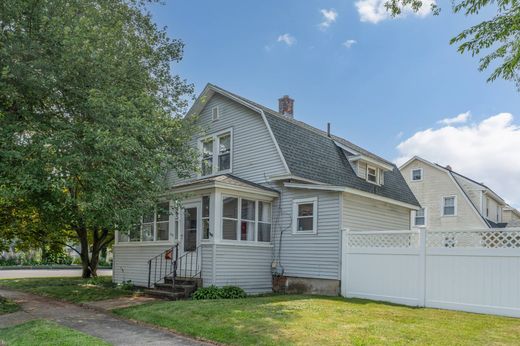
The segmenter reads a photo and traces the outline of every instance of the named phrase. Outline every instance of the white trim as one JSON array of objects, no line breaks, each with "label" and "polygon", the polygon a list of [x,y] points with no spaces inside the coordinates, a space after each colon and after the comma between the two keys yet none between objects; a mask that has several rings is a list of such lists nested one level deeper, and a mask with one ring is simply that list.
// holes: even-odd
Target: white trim
[{"label": "white trim", "polygon": [[[380,186],[379,175],[379,170],[377,167],[367,164],[366,169],[366,173],[365,180],[370,183],[376,185]],[[369,180],[369,169],[375,171],[375,181],[373,181]]]},{"label": "white trim", "polygon": [[204,89],[190,109],[187,116],[194,114],[197,110],[202,108],[207,101],[214,95],[206,95],[208,94],[216,92],[254,111],[259,112],[266,126],[268,131],[282,162],[287,173],[290,174],[290,170],[276,140],[276,139],[268,122],[262,109],[255,106],[227,92],[208,83]]},{"label": "white trim", "polygon": [[283,186],[290,188],[296,188],[314,190],[334,191],[341,192],[349,193],[351,194],[369,198],[376,200],[403,207],[411,209],[416,210],[420,209],[422,207],[399,201],[390,198],[377,195],[352,188],[340,186],[324,185],[301,184],[297,183],[292,183],[286,182]]},{"label": "white trim", "polygon": [[416,213],[421,209],[412,211],[412,221],[411,223],[413,228],[427,228],[427,223],[428,225],[427,218],[428,213],[426,207],[422,208],[420,208],[424,210],[424,224],[422,225],[417,225],[416,222]]},{"label": "white trim", "polygon": [[173,186],[171,189],[172,192],[177,193],[183,193],[196,191],[201,190],[207,190],[215,188],[224,189],[238,192],[249,193],[266,197],[274,198],[279,197],[279,193],[274,191],[270,191],[258,188],[252,187],[239,186],[216,181],[212,181],[194,186],[192,186],[198,183],[194,180],[193,184],[177,187]]},{"label": "white trim", "polygon": [[[292,205],[293,210],[292,215],[292,223],[293,227],[292,234],[317,234],[318,205],[318,197],[311,197],[313,198],[294,199]],[[298,206],[301,204],[310,204],[311,202],[313,205],[313,216],[312,214],[313,222],[313,230],[297,231],[298,217]]]},{"label": "white trim", "polygon": [[[446,196],[442,196],[441,199],[441,216],[444,217],[452,217],[457,216],[458,212],[457,203],[457,195],[450,195]],[[445,214],[444,212],[445,204],[445,200],[448,198],[454,198],[454,214]]]},{"label": "white trim", "polygon": [[[198,150],[202,155],[203,145],[204,141],[211,138],[213,147],[212,150],[212,174],[202,175],[202,172],[196,176],[199,178],[205,178],[213,176],[225,174],[232,173],[233,169],[233,154],[234,150],[233,146],[234,142],[233,137],[233,127],[231,127],[226,129],[211,133],[202,137],[198,138],[197,142]],[[219,158],[219,137],[228,133],[229,133],[230,137],[230,165],[229,169],[220,171],[218,170]],[[201,154],[201,158],[199,161],[201,166],[203,158]]]},{"label": "white trim", "polygon": [[271,181],[290,180],[297,180],[314,184],[321,185],[326,185],[325,183],[309,179],[300,177],[295,175],[289,174],[288,175],[284,175],[272,176],[268,177],[268,180]]},{"label": "white trim", "polygon": [[349,162],[363,161],[367,163],[382,169],[386,171],[391,171],[393,170],[393,166],[387,164],[374,159],[365,155],[355,155],[357,156],[348,157]]},{"label": "white trim", "polygon": [[[412,168],[410,172],[410,181],[413,182],[419,182],[423,181],[423,178],[424,172],[423,168]],[[414,171],[420,171],[420,179],[415,180],[414,178],[413,180],[414,175]]]}]

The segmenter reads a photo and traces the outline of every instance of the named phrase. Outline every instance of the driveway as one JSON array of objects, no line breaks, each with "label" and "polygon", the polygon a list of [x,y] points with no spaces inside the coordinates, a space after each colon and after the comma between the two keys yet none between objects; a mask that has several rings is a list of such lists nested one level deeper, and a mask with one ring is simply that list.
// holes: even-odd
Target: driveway
[{"label": "driveway", "polygon": [[[24,269],[20,270],[14,269],[0,269],[0,279],[32,278],[51,277],[80,277],[82,273],[81,269]],[[112,276],[112,269],[98,269],[98,276]]]},{"label": "driveway", "polygon": [[99,338],[113,345],[176,345],[191,346],[207,344],[163,330],[150,327],[121,319],[110,314],[90,309],[44,297],[7,289],[0,288],[0,295],[16,302],[21,305],[22,311],[0,316],[0,328],[16,325],[30,320],[39,319],[51,320],[61,325],[69,327]]}]

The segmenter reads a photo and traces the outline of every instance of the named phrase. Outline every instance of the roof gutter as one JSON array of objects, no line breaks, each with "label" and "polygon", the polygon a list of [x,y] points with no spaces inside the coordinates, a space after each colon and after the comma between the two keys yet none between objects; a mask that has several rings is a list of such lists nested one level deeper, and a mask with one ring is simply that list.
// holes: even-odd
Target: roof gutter
[{"label": "roof gutter", "polygon": [[289,188],[307,189],[312,190],[332,191],[348,193],[355,195],[372,199],[406,208],[415,210],[419,210],[421,206],[418,206],[411,204],[395,200],[390,198],[377,195],[348,187],[341,186],[323,185],[293,183],[287,182],[283,185]]}]

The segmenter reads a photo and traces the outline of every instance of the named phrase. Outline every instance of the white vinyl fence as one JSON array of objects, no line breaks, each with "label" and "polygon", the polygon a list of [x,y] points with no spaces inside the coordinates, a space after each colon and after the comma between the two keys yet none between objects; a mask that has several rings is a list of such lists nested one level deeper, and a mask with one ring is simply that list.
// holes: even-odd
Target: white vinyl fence
[{"label": "white vinyl fence", "polygon": [[385,301],[414,306],[423,306],[520,317],[520,228],[514,229],[495,229],[460,231],[347,231],[343,231],[341,292],[343,296]]}]

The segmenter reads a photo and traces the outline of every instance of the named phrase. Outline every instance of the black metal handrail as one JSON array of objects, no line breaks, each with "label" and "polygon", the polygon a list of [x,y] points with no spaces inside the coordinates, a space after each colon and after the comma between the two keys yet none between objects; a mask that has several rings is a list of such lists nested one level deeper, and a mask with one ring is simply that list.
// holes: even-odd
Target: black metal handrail
[{"label": "black metal handrail", "polygon": [[187,252],[180,257],[178,259],[175,264],[176,269],[174,273],[174,277],[194,278],[198,276],[201,277],[202,252],[200,250],[201,246],[199,244],[194,251]]},{"label": "black metal handrail", "polygon": [[171,275],[173,280],[175,280],[175,275],[177,270],[178,252],[178,243],[170,248],[155,256],[148,260],[148,289],[159,282],[164,280],[164,278]]}]

